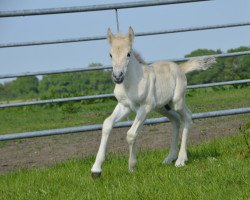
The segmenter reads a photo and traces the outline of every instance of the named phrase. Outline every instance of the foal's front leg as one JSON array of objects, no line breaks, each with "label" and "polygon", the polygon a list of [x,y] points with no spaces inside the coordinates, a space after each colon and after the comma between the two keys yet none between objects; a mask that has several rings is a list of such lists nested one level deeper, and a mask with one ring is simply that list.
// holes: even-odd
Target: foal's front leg
[{"label": "foal's front leg", "polygon": [[107,118],[105,120],[103,124],[102,132],[102,136],[101,141],[99,148],[94,165],[93,165],[91,170],[93,178],[94,177],[99,177],[101,174],[101,168],[102,164],[105,159],[105,156],[108,139],[111,131],[115,123],[119,121],[130,113],[130,109],[119,103],[118,103],[112,114]]},{"label": "foal's front leg", "polygon": [[144,122],[146,118],[148,113],[149,113],[145,107],[142,107],[137,111],[135,120],[134,120],[133,124],[127,133],[127,141],[129,145],[129,171],[133,171],[135,167],[137,162],[136,155],[136,149],[135,145],[136,139],[140,130],[141,129]]}]

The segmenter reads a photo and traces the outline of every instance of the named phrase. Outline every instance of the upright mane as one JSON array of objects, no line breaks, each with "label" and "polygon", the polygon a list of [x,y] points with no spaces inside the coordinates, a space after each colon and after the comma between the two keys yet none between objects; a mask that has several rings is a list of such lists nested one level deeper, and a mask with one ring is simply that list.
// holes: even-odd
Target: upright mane
[{"label": "upright mane", "polygon": [[144,64],[146,64],[145,60],[144,60],[140,54],[138,52],[134,50],[133,52],[135,57],[139,63]]}]

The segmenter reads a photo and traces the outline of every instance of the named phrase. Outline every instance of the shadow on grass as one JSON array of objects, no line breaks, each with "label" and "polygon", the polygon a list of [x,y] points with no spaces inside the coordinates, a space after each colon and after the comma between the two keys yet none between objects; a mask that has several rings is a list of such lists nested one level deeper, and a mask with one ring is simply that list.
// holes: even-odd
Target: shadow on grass
[{"label": "shadow on grass", "polygon": [[197,147],[194,149],[189,150],[188,153],[188,158],[189,158],[188,162],[191,163],[198,160],[206,160],[208,158],[217,158],[221,156],[221,154],[215,146],[210,145],[208,146],[202,146],[197,148]]}]

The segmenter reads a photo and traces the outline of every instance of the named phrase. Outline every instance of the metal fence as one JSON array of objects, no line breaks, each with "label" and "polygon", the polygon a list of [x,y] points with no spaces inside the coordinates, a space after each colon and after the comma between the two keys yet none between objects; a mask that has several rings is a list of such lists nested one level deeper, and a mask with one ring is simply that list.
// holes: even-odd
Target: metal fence
[{"label": "metal fence", "polygon": [[[250,22],[242,22],[238,23],[234,23],[222,24],[206,26],[191,27],[176,29],[163,30],[157,31],[145,32],[135,33],[135,36],[147,36],[164,34],[168,34],[185,32],[198,31],[215,29],[228,28],[238,27],[245,26],[249,26]],[[94,36],[92,37],[83,37],[66,39],[52,40],[40,41],[24,42],[18,43],[14,43],[0,44],[0,48],[20,47],[25,46],[44,45],[58,44],[65,43],[84,42],[89,41],[93,41],[102,40],[106,39],[106,36]],[[119,33],[119,22],[117,19],[117,27]]]},{"label": "metal fence", "polygon": [[[22,133],[17,133],[2,135],[0,135],[0,141],[18,139],[29,138],[47,136],[66,134],[82,132],[89,131],[101,130],[102,128],[102,124],[98,124],[94,125],[91,125],[76,127],[65,128],[49,130],[38,131]],[[246,107],[248,108],[242,108],[225,110],[221,110],[202,113],[196,113],[192,115],[192,118],[195,119],[207,118],[225,116],[240,114],[249,113],[250,111],[250,107]],[[151,124],[155,124],[169,122],[168,118],[163,117],[161,118],[155,118],[147,119],[144,124],[148,125]],[[124,122],[120,122],[116,123],[115,128],[127,127],[132,125],[132,121],[126,121]]]},{"label": "metal fence", "polygon": [[94,11],[113,10],[124,9],[133,8],[144,7],[153,6],[168,5],[173,4],[190,3],[195,2],[210,1],[212,0],[162,0],[158,1],[153,0],[149,1],[139,1],[127,3],[106,4],[102,5],[88,6],[82,6],[72,7],[60,8],[40,9],[27,10],[15,11],[4,11],[0,12],[0,16],[1,18],[6,17],[10,17],[29,16],[39,15],[60,14],[70,13],[83,12],[89,12]]},{"label": "metal fence", "polygon": [[[0,18],[9,17],[30,16],[37,15],[60,14],[79,12],[84,12],[108,10],[115,10],[116,16],[117,30],[119,31],[118,9],[124,9],[141,7],[165,5],[182,3],[186,3],[206,1],[211,1],[209,0],[164,0],[160,1],[143,1],[127,3],[109,4],[94,6],[71,7],[65,8],[39,9],[33,10],[11,11],[0,12]],[[102,125],[98,124],[96,125],[92,125],[77,127],[73,127],[49,130],[20,133],[8,134],[0,135],[0,141],[7,140],[45,136],[80,132],[98,130],[102,128]],[[111,98],[115,96],[112,94],[102,94],[98,95],[86,96],[67,98],[52,99],[27,102],[12,103],[4,104],[0,104],[0,108],[37,105],[51,103],[55,103],[71,101],[88,100],[102,98]],[[241,22],[239,23],[235,23],[216,25],[196,27],[192,27],[177,29],[148,32],[136,33],[135,36],[144,36],[175,33],[193,31],[208,30],[212,29],[229,28],[250,25],[250,22]],[[93,37],[84,37],[68,39],[45,41],[39,41],[16,43],[0,44],[0,48],[5,48],[27,46],[41,45],[56,44],[74,42],[80,42],[98,40],[102,40],[106,38],[105,36],[97,36]],[[88,68],[82,68],[62,70],[47,71],[28,73],[10,74],[0,75],[0,79],[39,75],[57,74],[62,73],[98,70],[111,69],[111,66],[100,66],[102,67]],[[243,108],[224,110],[193,114],[193,118],[202,118],[223,116],[247,113],[250,113],[250,107]],[[226,85],[249,83],[250,79],[243,80],[239,80],[215,83],[204,84],[187,86],[190,89],[202,88]],[[236,56],[249,55],[250,51],[245,51],[243,52],[229,53],[213,55],[218,58]],[[156,118],[152,119],[148,119],[145,124],[153,124],[167,122],[169,121],[165,118]],[[130,126],[132,122],[123,122],[117,123],[115,127],[123,127]],[[177,59],[169,59],[172,61],[180,62],[188,60],[188,58],[181,58]]]}]

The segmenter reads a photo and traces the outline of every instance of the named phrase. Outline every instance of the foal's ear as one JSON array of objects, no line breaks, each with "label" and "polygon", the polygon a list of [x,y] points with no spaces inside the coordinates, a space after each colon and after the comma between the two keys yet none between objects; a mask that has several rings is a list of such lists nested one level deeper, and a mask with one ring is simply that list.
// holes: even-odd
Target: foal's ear
[{"label": "foal's ear", "polygon": [[131,44],[133,43],[134,39],[134,32],[131,26],[130,25],[128,32],[128,37]]},{"label": "foal's ear", "polygon": [[107,40],[108,40],[111,45],[112,43],[113,37],[114,37],[113,33],[112,33],[110,28],[108,28],[107,35]]}]

